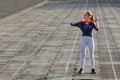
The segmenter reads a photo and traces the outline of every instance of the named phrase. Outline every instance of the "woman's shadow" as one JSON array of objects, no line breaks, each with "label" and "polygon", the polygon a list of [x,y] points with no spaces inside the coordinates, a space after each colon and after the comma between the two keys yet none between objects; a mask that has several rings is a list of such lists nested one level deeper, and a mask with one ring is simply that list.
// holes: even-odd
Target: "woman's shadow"
[{"label": "woman's shadow", "polygon": [[[87,73],[79,74],[75,74],[75,76],[72,75],[74,74],[63,74],[55,76],[49,76],[37,79],[34,80],[49,80],[60,79],[66,77],[73,77],[73,78],[77,76],[81,76],[85,74],[90,74],[90,72],[85,72]],[[93,79],[76,79],[79,80],[95,80]]]},{"label": "woman's shadow", "polygon": [[66,77],[71,77],[73,75],[71,74],[60,74],[62,75],[54,76],[49,76],[37,79],[34,80],[51,80],[58,79]]}]

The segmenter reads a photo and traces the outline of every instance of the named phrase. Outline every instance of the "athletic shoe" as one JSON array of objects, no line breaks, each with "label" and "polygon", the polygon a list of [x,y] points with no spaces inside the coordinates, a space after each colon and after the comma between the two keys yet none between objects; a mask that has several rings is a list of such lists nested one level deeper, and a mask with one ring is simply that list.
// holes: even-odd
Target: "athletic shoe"
[{"label": "athletic shoe", "polygon": [[91,72],[91,74],[96,74],[95,69],[92,69]]},{"label": "athletic shoe", "polygon": [[82,68],[78,71],[78,75],[79,74],[83,73],[83,68]]}]

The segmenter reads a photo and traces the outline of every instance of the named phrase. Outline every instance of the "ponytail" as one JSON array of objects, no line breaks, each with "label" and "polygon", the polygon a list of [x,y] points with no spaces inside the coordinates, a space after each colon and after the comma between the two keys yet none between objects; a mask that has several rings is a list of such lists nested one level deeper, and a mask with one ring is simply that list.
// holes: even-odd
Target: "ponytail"
[{"label": "ponytail", "polygon": [[94,19],[94,14],[90,11],[85,12],[89,15],[91,20],[93,21]]},{"label": "ponytail", "polygon": [[94,19],[94,15],[92,14],[90,19],[93,21]]}]

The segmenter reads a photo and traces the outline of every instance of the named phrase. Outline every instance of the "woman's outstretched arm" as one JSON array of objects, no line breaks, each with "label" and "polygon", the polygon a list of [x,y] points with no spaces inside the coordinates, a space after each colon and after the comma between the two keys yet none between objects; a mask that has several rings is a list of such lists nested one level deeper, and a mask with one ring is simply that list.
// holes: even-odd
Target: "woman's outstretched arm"
[{"label": "woman's outstretched arm", "polygon": [[80,22],[75,22],[77,23],[71,23],[71,26],[79,26]]}]

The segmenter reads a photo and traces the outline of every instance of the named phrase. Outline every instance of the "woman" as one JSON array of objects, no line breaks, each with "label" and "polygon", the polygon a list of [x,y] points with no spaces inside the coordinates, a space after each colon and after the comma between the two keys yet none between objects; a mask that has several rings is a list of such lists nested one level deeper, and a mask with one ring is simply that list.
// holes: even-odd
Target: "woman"
[{"label": "woman", "polygon": [[95,67],[94,52],[94,40],[92,36],[92,30],[94,29],[98,31],[98,25],[97,20],[98,19],[94,20],[94,16],[92,12],[91,11],[87,11],[84,16],[84,21],[82,21],[75,23],[71,23],[72,26],[76,26],[80,28],[82,32],[82,36],[80,40],[80,54],[81,52],[80,59],[80,67],[81,67],[79,71],[77,72],[80,74],[83,72],[85,55],[85,50],[86,46],[88,46],[90,55],[92,69],[91,70],[91,74],[95,74],[96,72],[95,71]]}]

